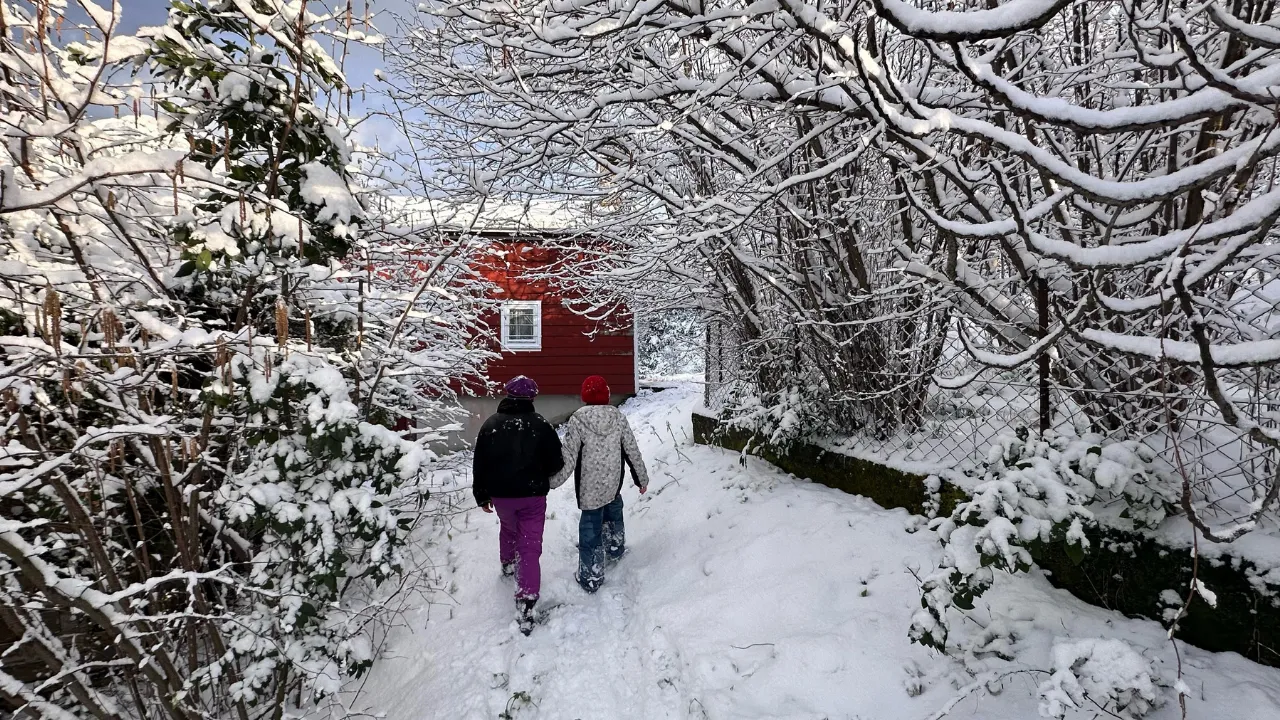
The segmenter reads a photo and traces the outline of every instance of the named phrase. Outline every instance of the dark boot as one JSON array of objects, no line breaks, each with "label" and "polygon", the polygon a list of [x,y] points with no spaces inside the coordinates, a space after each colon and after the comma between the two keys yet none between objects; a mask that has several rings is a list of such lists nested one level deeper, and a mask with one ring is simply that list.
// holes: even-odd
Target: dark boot
[{"label": "dark boot", "polygon": [[617,564],[627,552],[627,548],[624,546],[610,546],[606,548],[606,565],[610,567]]},{"label": "dark boot", "polygon": [[517,606],[517,617],[518,627],[521,633],[528,636],[536,624],[537,618],[534,609],[537,599],[530,599],[520,598],[516,600]]},{"label": "dark boot", "polygon": [[502,576],[505,578],[509,578],[514,577],[516,570],[516,561],[505,563],[503,563],[501,567]]},{"label": "dark boot", "polygon": [[593,595],[600,587],[603,583],[603,575],[592,575],[584,576],[579,574],[574,577],[585,592]]}]

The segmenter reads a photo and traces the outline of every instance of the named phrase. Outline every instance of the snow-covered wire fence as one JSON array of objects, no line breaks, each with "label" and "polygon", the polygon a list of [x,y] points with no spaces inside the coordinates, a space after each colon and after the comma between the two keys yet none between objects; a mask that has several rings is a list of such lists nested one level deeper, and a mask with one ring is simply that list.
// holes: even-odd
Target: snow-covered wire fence
[{"label": "snow-covered wire fence", "polygon": [[704,405],[709,409],[719,409],[724,407],[735,385],[745,381],[741,365],[741,355],[742,341],[729,323],[713,320],[706,323],[705,329],[704,362]]},{"label": "snow-covered wire fence", "polygon": [[[838,402],[857,409],[844,415],[867,418],[863,426],[836,428],[837,445],[872,455],[966,471],[978,469],[997,440],[1022,428],[1077,435],[1096,433],[1116,439],[1136,440],[1152,450],[1170,475],[1177,471],[1173,450],[1176,443],[1197,491],[1197,504],[1216,517],[1227,519],[1246,513],[1261,500],[1256,489],[1270,487],[1277,470],[1275,449],[1223,419],[1184,343],[1150,341],[1120,347],[1088,339],[1113,337],[1085,330],[1071,347],[1081,372],[1075,372],[1061,360],[1061,347],[1049,346],[1012,364],[994,357],[1008,351],[1000,332],[955,319],[948,327],[935,365],[914,378],[895,371],[893,364],[866,366]],[[1258,261],[1247,274],[1226,285],[1220,306],[1232,310],[1216,317],[1218,337],[1239,343],[1273,337],[1280,312],[1280,284],[1274,263]],[[751,349],[728,321],[710,321],[707,331],[706,407],[715,411],[729,408],[737,394],[751,396],[758,391],[748,358]],[[1240,356],[1217,373],[1239,411],[1260,428],[1274,428],[1279,408],[1280,363],[1262,356]],[[906,384],[926,387],[924,400],[915,416],[879,388]],[[1101,323],[1117,335],[1138,332],[1140,324],[1176,323],[1176,317],[1137,318],[1108,315]],[[1018,292],[1017,280],[1002,284],[1002,294],[1035,305],[1030,292]],[[920,348],[906,343],[895,350],[914,355]],[[785,425],[787,409],[778,408],[777,425]]]}]

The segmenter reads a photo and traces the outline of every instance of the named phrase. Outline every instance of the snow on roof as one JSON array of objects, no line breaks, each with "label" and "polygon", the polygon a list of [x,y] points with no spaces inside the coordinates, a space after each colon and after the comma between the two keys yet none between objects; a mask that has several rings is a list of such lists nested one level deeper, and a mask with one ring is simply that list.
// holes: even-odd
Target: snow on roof
[{"label": "snow on roof", "polygon": [[569,202],[541,201],[514,202],[493,200],[463,202],[445,199],[391,195],[378,196],[374,204],[383,208],[372,210],[371,214],[384,216],[389,223],[416,229],[431,228],[460,231],[487,232],[547,231],[564,232],[584,229],[589,223],[585,209]]}]

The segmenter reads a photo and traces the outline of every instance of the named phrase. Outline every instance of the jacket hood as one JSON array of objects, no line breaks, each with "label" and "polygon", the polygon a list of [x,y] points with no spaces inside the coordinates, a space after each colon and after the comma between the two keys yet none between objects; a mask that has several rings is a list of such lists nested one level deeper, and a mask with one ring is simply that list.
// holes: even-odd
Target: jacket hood
[{"label": "jacket hood", "polygon": [[498,406],[497,412],[505,414],[523,414],[535,412],[534,403],[529,399],[508,397],[501,400]]},{"label": "jacket hood", "polygon": [[574,416],[579,419],[584,428],[596,435],[607,435],[618,429],[619,423],[624,420],[622,413],[614,407],[609,405],[590,405],[577,410]]}]

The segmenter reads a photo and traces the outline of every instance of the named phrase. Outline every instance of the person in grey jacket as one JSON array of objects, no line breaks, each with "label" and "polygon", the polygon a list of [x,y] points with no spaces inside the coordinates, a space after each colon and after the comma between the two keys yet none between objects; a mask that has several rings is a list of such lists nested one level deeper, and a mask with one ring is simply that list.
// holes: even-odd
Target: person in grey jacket
[{"label": "person in grey jacket", "polygon": [[551,481],[552,488],[561,485],[573,473],[578,506],[582,512],[579,527],[580,564],[576,579],[586,592],[594,593],[603,582],[606,559],[617,560],[625,553],[622,489],[626,467],[630,468],[633,481],[643,495],[648,488],[648,475],[633,432],[625,415],[610,403],[610,389],[602,376],[590,376],[583,382],[581,397],[585,405],[570,417],[562,443],[564,467]]}]

